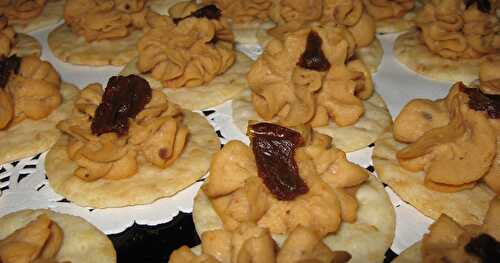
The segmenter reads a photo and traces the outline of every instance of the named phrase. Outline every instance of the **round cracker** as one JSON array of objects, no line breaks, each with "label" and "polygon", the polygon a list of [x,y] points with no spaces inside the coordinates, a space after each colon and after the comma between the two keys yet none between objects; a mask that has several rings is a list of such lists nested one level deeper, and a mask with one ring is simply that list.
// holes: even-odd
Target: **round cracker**
[{"label": "round cracker", "polygon": [[373,162],[375,170],[383,182],[387,184],[405,201],[413,206],[426,216],[436,219],[442,214],[446,214],[461,225],[476,224],[482,224],[485,215],[488,209],[490,201],[495,195],[485,184],[481,183],[474,188],[452,193],[439,192],[431,190],[424,186],[425,172],[411,172],[406,170],[400,166],[396,156],[397,152],[407,146],[398,142],[394,139],[392,132],[384,132],[376,142],[373,154]]},{"label": "round cracker", "polygon": [[[385,253],[390,246],[393,240],[395,231],[395,212],[391,202],[382,185],[375,176],[370,175],[369,179],[359,189],[356,194],[359,206],[357,213],[357,219],[355,223],[341,223],[339,230],[334,234],[328,236],[323,239],[324,243],[333,250],[343,250],[348,252],[353,256],[349,263],[362,262],[383,262]],[[206,195],[200,190],[195,198],[193,210],[193,219],[197,233],[201,236],[201,234],[207,231],[224,228],[222,222],[216,213]],[[281,246],[286,239],[286,235],[273,235],[273,239]]]},{"label": "round cracker", "polygon": [[[363,61],[365,65],[369,68],[372,73],[377,73],[378,68],[381,63],[384,51],[381,43],[379,39],[375,37],[371,44],[365,47],[361,48],[357,48],[355,51],[354,58],[357,58]],[[257,39],[260,46],[264,48],[273,38],[272,36],[267,33],[267,30],[275,26],[276,24],[272,22],[267,23],[262,25],[257,31]]]},{"label": "round cracker", "polygon": [[[376,141],[376,140],[384,130],[392,124],[392,119],[388,110],[382,98],[376,92],[368,100],[362,101],[366,111],[363,115],[354,125],[342,127],[337,126],[334,122],[330,122],[328,126],[313,128],[318,132],[329,135],[333,140],[336,147],[346,152],[352,152],[365,147]],[[233,100],[232,105],[232,112],[233,121],[238,128],[242,133],[246,134],[248,122],[249,120],[264,121],[254,110],[249,89]]]},{"label": "round cracker", "polygon": [[82,65],[103,66],[108,65],[119,66],[127,63],[138,54],[136,47],[137,43],[143,34],[141,30],[132,30],[128,36],[124,38],[101,40],[91,42],[87,42],[84,37],[76,34],[65,24],[59,26],[48,35],[48,44],[51,50],[57,58],[65,62],[78,65]]},{"label": "round cracker", "polygon": [[375,38],[369,46],[355,49],[354,58],[360,59],[368,68],[371,72],[372,73],[376,73],[381,63],[384,51],[381,43],[379,39]]},{"label": "round cracker", "polygon": [[146,74],[140,74],[137,68],[137,58],[129,62],[119,74],[126,76],[132,74],[139,75],[148,81],[152,88],[161,89],[168,96],[169,100],[181,106],[182,108],[192,110],[199,110],[215,106],[220,104],[235,97],[248,87],[246,79],[246,75],[250,69],[252,62],[248,57],[237,51],[236,61],[229,70],[217,77],[207,84],[196,87],[184,87],[176,89],[163,88],[163,84],[150,76]]},{"label": "round cracker", "polygon": [[22,57],[32,55],[39,57],[41,54],[42,49],[40,43],[33,37],[25,34],[19,33],[21,34],[16,34],[16,42],[11,52],[11,55],[15,54],[16,55],[20,57]]},{"label": "round cracker", "polygon": [[384,34],[385,33],[393,33],[407,31],[411,29],[415,28],[416,25],[414,19],[416,15],[413,10],[409,12],[404,16],[400,18],[393,18],[381,20],[376,22],[376,32]]},{"label": "round cracker", "polygon": [[381,20],[376,22],[376,27],[377,33],[393,33],[407,31],[412,29],[416,27],[415,19],[416,15],[420,11],[427,0],[415,0],[415,7],[411,10],[406,13],[403,17],[397,18],[393,18]]},{"label": "round cracker", "polygon": [[67,156],[68,135],[63,134],[47,155],[45,165],[49,183],[53,190],[72,202],[81,206],[98,208],[121,207],[130,205],[147,204],[163,197],[171,196],[191,185],[208,171],[211,155],[220,148],[219,140],[212,127],[205,118],[196,113],[184,111],[184,121],[190,132],[188,141],[180,157],[170,166],[165,169],[161,169],[147,162],[141,162],[138,172],[134,176],[120,180],[99,180],[87,182],[73,175],[74,170],[79,166]]},{"label": "round cracker", "polygon": [[45,6],[42,12],[37,18],[31,19],[27,21],[21,20],[9,20],[9,25],[13,26],[16,32],[21,33],[27,33],[35,31],[58,23],[63,19],[65,0],[49,0]]},{"label": "round cracker", "polygon": [[422,261],[421,248],[421,242],[417,242],[405,250],[397,257],[391,262],[393,263],[421,263]]},{"label": "round cracker", "polygon": [[0,218],[0,240],[5,238],[16,230],[25,226],[42,214],[48,215],[50,219],[54,221],[62,228],[64,237],[61,247],[55,259],[60,262],[67,261],[74,263],[112,263],[116,262],[116,253],[112,243],[107,236],[95,227],[80,217],[66,214],[57,213],[47,209],[39,209],[37,210],[23,210],[12,213]]},{"label": "round cracker", "polygon": [[57,140],[61,133],[56,127],[57,123],[62,120],[67,118],[71,114],[74,102],[79,92],[75,86],[66,83],[62,83],[61,88],[61,93],[63,97],[63,103],[46,118],[39,120],[33,120],[27,119],[16,125],[6,130],[0,130],[0,164],[9,162],[30,156],[48,150]]},{"label": "round cracker", "polygon": [[168,10],[169,12],[170,7],[171,7],[176,4],[182,2],[186,2],[189,0],[150,0],[145,4],[153,11],[160,14],[161,15],[169,15]]},{"label": "round cracker", "polygon": [[467,83],[471,82],[476,79],[479,73],[479,66],[481,59],[459,59],[455,60],[442,57],[430,51],[424,43],[420,41],[417,31],[412,31],[399,35],[394,44],[393,50],[395,56],[399,62],[418,74],[422,76],[433,80],[453,82],[460,81]]}]

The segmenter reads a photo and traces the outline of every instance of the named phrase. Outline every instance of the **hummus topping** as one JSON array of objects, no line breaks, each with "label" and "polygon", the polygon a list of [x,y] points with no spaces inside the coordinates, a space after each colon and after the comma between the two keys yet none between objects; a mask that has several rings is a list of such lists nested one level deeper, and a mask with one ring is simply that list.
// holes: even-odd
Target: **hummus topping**
[{"label": "hummus topping", "polygon": [[344,27],[350,31],[355,41],[356,47],[365,47],[371,44],[375,37],[375,21],[366,11],[361,0],[314,0],[310,1],[306,0],[284,0],[274,5],[271,9],[271,19],[278,25],[267,32],[275,38],[283,39],[286,34],[299,30],[311,23],[316,22],[320,22],[324,24],[331,23]]},{"label": "hummus topping", "polygon": [[301,135],[305,145],[296,149],[293,156],[299,171],[299,175],[309,190],[305,193],[298,195],[292,200],[280,200],[267,188],[264,181],[259,175],[259,158],[253,154],[251,148],[238,141],[231,141],[219,152],[214,155],[210,169],[210,175],[207,182],[203,188],[204,193],[209,197],[226,230],[231,231],[236,229],[245,222],[253,222],[260,227],[269,228],[271,233],[280,234],[288,234],[299,225],[310,228],[318,233],[321,238],[337,230],[342,220],[349,222],[355,221],[358,204],[354,195],[356,190],[368,177],[367,172],[362,168],[348,161],[344,152],[336,148],[332,145],[330,137],[315,132],[309,127],[304,126],[296,128]]},{"label": "hummus topping", "polygon": [[[485,112],[476,110],[469,105],[475,105],[475,97],[468,94],[473,94],[462,83],[457,83],[452,88],[446,99],[434,101],[420,99],[414,100],[407,104],[396,119],[394,126],[394,135],[397,140],[410,144],[396,154],[402,167],[411,171],[425,171],[425,177],[424,184],[429,188],[437,191],[452,192],[474,187],[476,183],[491,172],[496,155],[500,126],[497,119],[491,119]],[[500,179],[497,175],[489,181],[485,180],[488,185],[495,191],[500,191],[498,187]]]},{"label": "hummus topping", "polygon": [[64,9],[64,16],[65,22],[72,30],[76,34],[82,36],[89,42],[106,39],[114,39],[126,37],[132,30],[146,27],[146,16],[149,11],[145,6],[146,0],[131,0],[127,1],[119,0],[67,0]]},{"label": "hummus topping", "polygon": [[201,235],[203,255],[197,256],[186,246],[181,247],[172,253],[169,260],[170,263],[181,263],[200,262],[209,263],[230,262],[237,263],[248,262],[271,263],[297,263],[301,262],[342,263],[348,262],[352,256],[347,252],[343,251],[333,251],[323,243],[320,237],[312,230],[300,225],[291,232],[281,248],[277,248],[277,244],[272,238],[271,234],[268,229],[259,227],[252,223],[244,223],[234,231],[222,230],[214,230],[205,232]]},{"label": "hummus topping", "polygon": [[183,119],[182,111],[177,105],[170,103],[162,92],[151,89],[145,80],[133,75],[126,77],[120,76],[111,78],[104,93],[100,84],[90,84],[83,90],[75,104],[75,111],[72,117],[59,123],[57,127],[70,136],[67,152],[70,159],[78,164],[78,168],[74,170],[74,175],[86,181],[92,181],[100,179],[116,180],[134,176],[142,163],[150,163],[161,169],[168,167],[179,157],[187,141],[189,132],[186,126],[182,123]]},{"label": "hummus topping", "polygon": [[12,48],[14,45],[16,41],[15,40],[16,33],[13,28],[8,25],[8,20],[6,16],[1,15],[0,18],[0,57],[7,57],[10,55]]},{"label": "hummus topping", "polygon": [[0,129],[5,129],[17,124],[26,119],[39,120],[49,116],[62,102],[62,97],[60,93],[60,79],[59,75],[50,63],[41,60],[35,56],[29,56],[21,59],[15,56],[0,60],[0,84],[2,84],[0,90]]},{"label": "hummus topping", "polygon": [[[355,43],[350,31],[329,25],[315,25],[286,35],[286,39],[282,40],[275,39],[270,42],[263,53],[249,71],[247,78],[252,90],[252,102],[257,113],[266,121],[276,121],[286,126],[295,126],[308,123],[315,127],[328,125],[330,119],[340,126],[346,126],[354,124],[364,113],[363,100],[369,98],[373,93],[373,84],[370,72],[361,60],[349,60],[353,55]],[[310,66],[305,65],[305,58],[309,59]]]},{"label": "hummus topping", "polygon": [[208,10],[207,7],[201,7],[189,2],[182,2],[170,8],[170,16],[178,20],[176,25],[170,17],[157,15],[148,17],[148,21],[152,28],[142,38],[138,43],[139,59],[137,63],[138,68],[141,73],[148,73],[154,78],[162,82],[163,86],[167,88],[193,87],[208,83],[217,76],[223,74],[234,64],[236,56],[234,49],[234,38],[227,21],[224,17],[214,18],[204,16],[198,17],[202,10]]},{"label": "hummus topping", "polygon": [[389,0],[362,0],[365,6],[367,11],[376,21],[393,18],[398,18],[402,17],[409,11],[414,8],[415,4],[415,0],[395,0],[397,1]]},{"label": "hummus topping", "polygon": [[233,23],[238,24],[243,24],[252,22],[257,21],[264,21],[268,19],[269,15],[269,11],[272,5],[272,0],[201,0],[202,4],[213,4],[217,6],[222,11],[222,15],[232,20]]},{"label": "hummus topping", "polygon": [[439,219],[432,224],[429,229],[429,233],[425,234],[422,240],[422,246],[421,248],[423,263],[438,262],[454,262],[458,263],[473,262],[495,262],[500,256],[500,229],[499,225],[500,219],[500,199],[497,197],[490,202],[490,206],[482,225],[471,225],[461,226],[446,215],[441,215]]},{"label": "hummus topping", "polygon": [[63,231],[57,223],[52,221],[47,215],[43,214],[22,228],[18,229],[4,239],[0,241],[0,262],[6,263],[27,262],[29,263],[44,262],[58,263],[55,259],[61,247],[64,237]]},{"label": "hummus topping", "polygon": [[429,50],[443,57],[452,59],[465,58],[478,58],[490,54],[497,54],[500,50],[500,24],[495,3],[495,0],[485,0],[486,2],[491,1],[490,8],[480,7],[484,5],[478,3],[482,1],[471,3],[466,7],[462,0],[434,0],[428,2],[421,11],[417,14],[416,23],[421,32],[420,37]]},{"label": "hummus topping", "polygon": [[42,13],[45,6],[48,0],[2,0],[0,3],[0,12],[4,15],[10,20],[26,21],[27,20],[38,17]]},{"label": "hummus topping", "polygon": [[371,44],[375,37],[376,27],[375,20],[367,12],[361,0],[325,0],[323,14],[321,21],[324,22],[333,22],[336,24],[344,26],[352,33],[356,43],[356,47],[365,47]]}]

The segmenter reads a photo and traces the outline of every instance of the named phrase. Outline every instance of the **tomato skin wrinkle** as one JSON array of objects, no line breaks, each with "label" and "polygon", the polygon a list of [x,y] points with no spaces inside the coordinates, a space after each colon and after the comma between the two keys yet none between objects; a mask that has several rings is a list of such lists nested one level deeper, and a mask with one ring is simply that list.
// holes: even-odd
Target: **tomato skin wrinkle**
[{"label": "tomato skin wrinkle", "polygon": [[296,148],[301,146],[305,143],[299,132],[274,124],[266,123],[259,123],[250,126],[249,128],[253,151],[255,156],[259,178],[260,176],[264,183],[271,193],[279,200],[293,200],[298,196],[306,193],[310,190],[298,173],[298,167],[294,157]]}]

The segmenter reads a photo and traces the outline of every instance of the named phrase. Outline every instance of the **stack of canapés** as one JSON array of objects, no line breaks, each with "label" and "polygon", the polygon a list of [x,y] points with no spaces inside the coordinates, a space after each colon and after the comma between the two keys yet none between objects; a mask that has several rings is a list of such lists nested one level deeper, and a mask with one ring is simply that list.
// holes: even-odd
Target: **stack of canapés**
[{"label": "stack of canap\u00e9s", "polygon": [[[396,213],[383,184],[424,215],[435,220],[421,240],[401,254],[396,262],[500,262],[500,38],[500,0],[200,0],[6,0],[0,2],[0,163],[4,164],[47,151],[44,167],[50,188],[77,206],[106,209],[148,204],[179,193],[209,173],[194,199],[193,220],[202,245],[193,248],[181,247],[172,253],[168,262],[235,262],[305,262],[382,262],[395,237]],[[107,236],[82,218],[45,209],[15,211],[0,218],[0,263],[116,262],[116,252]],[[451,83],[446,97],[434,100],[419,98],[408,101],[397,116],[391,116],[383,99],[377,92],[372,75],[377,72],[384,53],[378,34],[397,34],[392,51],[401,65],[427,78]],[[41,58],[42,45],[28,33],[59,23],[47,36],[48,49],[62,62],[99,69],[102,65],[124,66],[119,75],[109,77],[106,87],[90,79],[84,88],[65,82],[55,66]],[[233,124],[251,143],[231,139],[222,149],[212,125],[198,111],[219,105],[231,100]],[[365,148],[374,143],[372,158],[376,176],[347,158],[346,154]],[[236,45],[259,45],[263,52],[254,61],[238,50]],[[401,87],[401,92],[420,87]]]}]

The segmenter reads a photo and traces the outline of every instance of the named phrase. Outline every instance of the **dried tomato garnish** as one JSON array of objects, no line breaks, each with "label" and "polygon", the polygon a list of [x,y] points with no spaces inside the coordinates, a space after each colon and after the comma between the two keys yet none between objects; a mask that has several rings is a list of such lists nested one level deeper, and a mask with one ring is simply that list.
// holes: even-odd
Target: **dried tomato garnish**
[{"label": "dried tomato garnish", "polygon": [[249,131],[253,152],[255,156],[259,176],[263,179],[264,183],[271,193],[279,200],[293,200],[299,195],[307,193],[309,189],[308,187],[299,175],[298,168],[294,156],[296,148],[304,144],[301,134],[293,130],[278,125],[267,123],[259,123],[250,126]]},{"label": "dried tomato garnish", "polygon": [[18,74],[21,62],[21,58],[16,56],[17,55],[13,55],[7,58],[1,58],[0,61],[0,88],[5,88],[6,85],[12,73]]},{"label": "dried tomato garnish", "polygon": [[464,0],[464,3],[466,7],[466,9],[468,8],[475,3],[477,3],[477,6],[478,10],[484,13],[489,13],[491,10],[491,5],[489,1],[490,0]]},{"label": "dried tomato garnish", "polygon": [[497,261],[500,257],[500,242],[493,237],[487,234],[483,233],[476,237],[472,238],[469,242],[465,247],[465,251],[470,254],[474,255],[480,258],[482,262],[499,262]]},{"label": "dried tomato garnish", "polygon": [[150,102],[152,95],[152,91],[147,81],[140,77],[135,75],[127,76],[114,76],[110,78],[102,98],[101,104],[97,108],[91,126],[92,133],[98,135],[110,132],[115,132],[119,135],[123,135],[128,132],[129,124],[129,118],[133,118]]},{"label": "dried tomato garnish", "polygon": [[465,93],[469,96],[469,100],[468,104],[469,108],[470,108],[476,111],[485,111],[491,119],[496,119],[500,118],[500,95],[494,95],[484,94],[480,89],[476,88],[467,88],[462,83],[460,90]]},{"label": "dried tomato garnish", "polygon": [[318,33],[314,31],[310,31],[307,38],[307,41],[305,50],[302,54],[297,65],[303,68],[318,71],[328,71],[331,65],[324,54],[321,48],[322,44],[322,40]]},{"label": "dried tomato garnish", "polygon": [[221,10],[216,7],[216,6],[212,4],[203,7],[193,12],[189,15],[185,17],[179,18],[173,18],[173,22],[176,24],[184,19],[191,17],[202,18],[213,19],[218,20],[221,16]]}]

